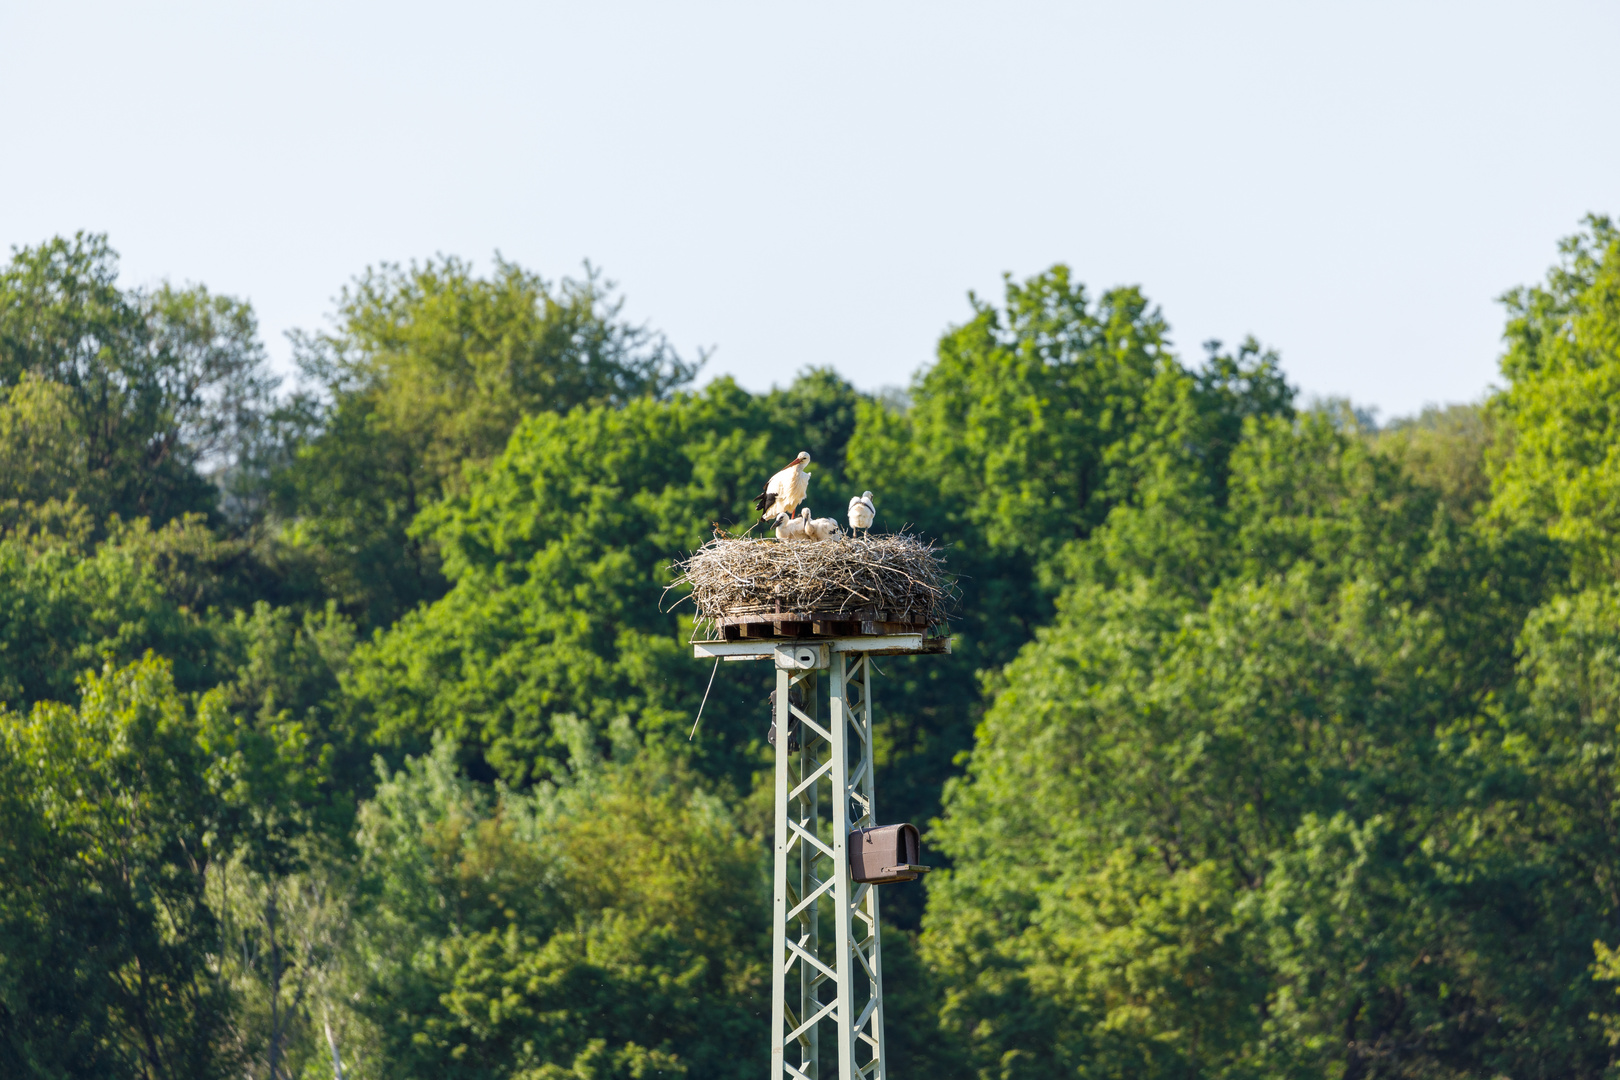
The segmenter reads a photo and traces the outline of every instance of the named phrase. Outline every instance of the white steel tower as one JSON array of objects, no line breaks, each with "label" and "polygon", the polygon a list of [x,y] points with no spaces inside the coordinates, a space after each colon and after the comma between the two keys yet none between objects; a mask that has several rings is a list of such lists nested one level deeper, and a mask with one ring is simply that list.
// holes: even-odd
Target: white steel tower
[{"label": "white steel tower", "polygon": [[[946,651],[944,641],[924,641],[922,634],[888,634],[812,641],[694,641],[695,656],[731,659],[774,659],[775,823],[772,947],[771,1080],[820,1080],[825,1063],[829,1080],[885,1080],[886,1074],[878,887],[854,880],[848,847],[850,833],[877,824],[873,784],[872,656]],[[821,718],[818,698],[825,673],[827,714]]]}]

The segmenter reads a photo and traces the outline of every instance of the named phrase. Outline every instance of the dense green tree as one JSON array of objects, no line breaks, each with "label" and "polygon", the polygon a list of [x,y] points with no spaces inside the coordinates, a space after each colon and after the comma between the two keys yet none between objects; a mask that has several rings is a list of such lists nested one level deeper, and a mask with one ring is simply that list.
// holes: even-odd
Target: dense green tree
[{"label": "dense green tree", "polygon": [[204,901],[208,867],[223,834],[213,761],[203,748],[202,731],[219,720],[219,701],[207,698],[195,711],[177,691],[165,662],[150,659],[85,678],[80,706],[38,703],[29,712],[0,714],[0,769],[8,781],[3,804],[7,827],[0,831],[0,1057],[10,1076],[89,1076],[187,1080],[229,1075],[230,996],[217,984],[208,962],[218,947],[216,920]]},{"label": "dense green tree", "polygon": [[249,848],[215,864],[209,877],[208,902],[220,921],[219,981],[231,991],[237,1003],[232,1025],[233,1047],[243,1075],[253,1080],[298,1077],[336,1080],[339,1074],[356,1080],[395,1075],[370,1052],[377,1042],[372,1028],[347,1005],[355,993],[366,990],[357,966],[351,962],[355,927],[352,909],[356,896],[353,852],[349,848],[300,843],[298,868],[269,873],[255,869],[255,853]]},{"label": "dense green tree", "polygon": [[76,698],[75,682],[80,674],[109,662],[124,665],[152,649],[168,658],[181,687],[193,690],[211,685],[223,676],[216,666],[217,637],[203,618],[172,594],[159,554],[185,544],[188,537],[207,543],[207,529],[196,519],[171,523],[155,533],[143,522],[116,526],[112,536],[93,542],[83,513],[59,519],[60,531],[12,534],[0,539],[0,624],[0,699],[19,709],[41,700],[71,701]]},{"label": "dense green tree", "polygon": [[[189,692],[237,679],[239,665],[255,669],[243,678],[313,685],[321,669],[306,664],[304,656],[284,655],[286,667],[275,670],[253,657],[253,639],[267,623],[290,626],[303,618],[284,608],[271,609],[263,600],[249,612],[254,591],[275,592],[273,574],[247,542],[219,536],[198,516],[189,516],[152,529],[143,518],[127,524],[112,518],[98,540],[83,507],[53,502],[14,511],[12,528],[0,537],[0,700],[19,708],[38,700],[72,701],[78,676],[105,663],[127,664],[151,649],[169,659],[178,685]],[[310,614],[305,623],[336,626],[343,621],[332,612]]]},{"label": "dense green tree", "polygon": [[1441,493],[1445,505],[1459,521],[1469,521],[1485,508],[1491,497],[1489,459],[1495,451],[1500,425],[1495,412],[1480,405],[1453,405],[1443,408],[1427,407],[1415,418],[1394,420],[1376,433],[1376,442],[1381,452],[1399,461],[1405,472]]},{"label": "dense green tree", "polygon": [[33,248],[16,249],[0,273],[0,384],[9,394],[0,419],[0,453],[31,458],[26,475],[7,474],[0,498],[44,499],[77,497],[98,525],[111,513],[163,523],[186,512],[212,510],[217,493],[207,474],[230,463],[244,450],[266,410],[275,381],[268,375],[253,313],[246,303],[210,293],[200,286],[125,292],[117,285],[117,259],[104,236],[80,233],[71,240],[59,237]]},{"label": "dense green tree", "polygon": [[313,433],[278,482],[281,510],[293,522],[288,538],[318,555],[327,591],[372,626],[385,625],[423,599],[435,599],[444,589],[431,536],[409,530],[416,516],[448,492],[462,490],[463,467],[495,458],[522,417],[594,403],[619,405],[645,395],[658,397],[690,380],[695,371],[658,335],[621,319],[622,302],[596,274],[554,285],[499,257],[490,276],[481,278],[463,260],[445,258],[405,267],[387,265],[367,271],[342,293],[332,329],[299,337],[298,364],[323,397],[304,400],[306,426]]},{"label": "dense green tree", "polygon": [[[1560,262],[1541,284],[1513,290],[1503,298],[1509,313],[1502,370],[1509,386],[1488,403],[1488,414],[1503,432],[1492,453],[1490,521],[1503,525],[1517,523],[1544,530],[1568,554],[1570,571],[1558,595],[1527,619],[1521,643],[1519,692],[1491,713],[1492,724],[1470,734],[1478,757],[1492,764],[1498,789],[1529,793],[1510,808],[1532,830],[1512,855],[1552,880],[1569,940],[1527,962],[1576,962],[1585,939],[1595,939],[1597,979],[1615,978],[1620,894],[1615,893],[1615,693],[1617,540],[1615,510],[1620,461],[1620,420],[1613,401],[1620,361],[1620,232],[1608,217],[1591,216],[1584,231],[1563,241]],[[1611,1008],[1593,1002],[1594,1016],[1602,1019],[1611,1048],[1620,1029]]]},{"label": "dense green tree", "polygon": [[15,385],[0,389],[5,401],[0,406],[0,485],[0,494],[7,508],[8,525],[15,529],[25,508],[71,499],[91,488],[87,444],[81,436],[66,387],[26,371]]},{"label": "dense green tree", "polygon": [[[1211,592],[1167,590],[1140,572],[1080,581],[1065,594],[1057,621],[1005,671],[965,780],[949,789],[947,816],[933,833],[955,864],[931,883],[924,952],[943,970],[946,1030],[974,1049],[977,1075],[1370,1075],[1595,1075],[1607,1059],[1590,1036],[1587,959],[1562,951],[1528,964],[1538,944],[1581,935],[1548,879],[1503,857],[1511,841],[1469,841],[1507,811],[1475,791],[1485,763],[1454,759],[1458,738],[1507,682],[1514,637],[1552,563],[1501,539],[1458,530],[1435,491],[1374,450],[1346,415],[1327,412],[1251,426],[1234,456],[1223,544],[1210,559]],[[1135,518],[1185,528],[1142,507],[1118,507],[1092,540],[1107,552],[1107,533]]]},{"label": "dense green tree", "polygon": [[762,957],[766,894],[756,847],[736,829],[728,809],[683,771],[635,754],[636,738],[622,727],[613,763],[596,759],[591,732],[576,724],[570,775],[561,786],[542,785],[527,796],[490,793],[460,777],[448,742],[381,784],[364,817],[360,838],[366,871],[375,877],[375,897],[361,917],[361,958],[373,981],[357,1005],[381,1033],[377,1052],[391,1065],[389,1075],[538,1080],[555,1077],[746,1076],[766,1066],[757,1035],[770,993]]},{"label": "dense green tree", "polygon": [[1501,519],[1546,525],[1550,534],[1571,546],[1579,581],[1612,581],[1620,570],[1616,557],[1620,529],[1620,399],[1620,232],[1609,218],[1589,217],[1586,231],[1562,242],[1563,259],[1542,285],[1516,289],[1503,298],[1509,312],[1501,369],[1509,387],[1492,401],[1492,410],[1509,425],[1513,436],[1503,444],[1493,482],[1495,514]]},{"label": "dense green tree", "polygon": [[340,684],[356,640],[353,625],[330,604],[324,612],[300,614],[260,602],[217,630],[223,666],[230,676],[217,688],[235,720],[231,739],[218,752],[239,754],[244,765],[235,770],[242,791],[238,801],[262,819],[284,822],[276,833],[290,836],[313,830],[341,839],[352,831],[357,800],[370,791],[371,735],[343,695]]},{"label": "dense green tree", "polygon": [[[1008,279],[1001,308],[974,297],[972,318],[941,336],[936,363],[916,375],[904,413],[878,402],[863,403],[849,452],[851,487],[875,490],[881,528],[910,527],[941,542],[962,594],[952,657],[894,661],[880,711],[880,782],[889,811],[922,822],[937,812],[939,789],[971,742],[980,709],[976,673],[998,669],[1052,616],[1052,600],[1063,582],[1086,571],[1076,561],[1096,563],[1093,550],[1079,546],[1118,506],[1147,506],[1144,520],[1175,516],[1190,528],[1116,527],[1110,535],[1115,554],[1154,574],[1196,578],[1209,555],[1211,523],[1225,499],[1227,462],[1248,418],[1291,414],[1292,396],[1271,355],[1249,340],[1232,354],[1211,343],[1203,367],[1187,369],[1168,348],[1168,325],[1138,289],[1115,289],[1094,301],[1063,265],[1021,283]],[[1152,546],[1169,538],[1181,546],[1177,552]]]},{"label": "dense green tree", "polygon": [[[343,697],[339,681],[355,642],[354,628],[330,602],[325,612],[301,614],[260,603],[215,630],[228,679],[212,692],[228,711],[208,732],[208,749],[217,759],[224,826],[234,840],[210,879],[209,900],[221,921],[220,979],[237,995],[236,1044],[249,1076],[277,1080],[328,1061],[339,1038],[331,1033],[339,988],[339,957],[346,945],[356,813],[376,778],[369,761],[370,733]],[[335,1022],[346,1039],[348,1033],[341,1014]]]}]

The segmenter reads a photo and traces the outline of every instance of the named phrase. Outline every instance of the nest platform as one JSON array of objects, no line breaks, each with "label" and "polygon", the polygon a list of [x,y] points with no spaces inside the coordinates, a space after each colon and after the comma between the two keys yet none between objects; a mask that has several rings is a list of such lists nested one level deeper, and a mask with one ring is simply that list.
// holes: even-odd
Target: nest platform
[{"label": "nest platform", "polygon": [[707,628],[715,642],[771,641],[920,635],[927,651],[947,651],[947,619],[955,594],[937,547],[905,532],[814,541],[781,541],[773,539],[716,539],[675,564],[679,574],[670,588],[690,587],[700,629]]}]

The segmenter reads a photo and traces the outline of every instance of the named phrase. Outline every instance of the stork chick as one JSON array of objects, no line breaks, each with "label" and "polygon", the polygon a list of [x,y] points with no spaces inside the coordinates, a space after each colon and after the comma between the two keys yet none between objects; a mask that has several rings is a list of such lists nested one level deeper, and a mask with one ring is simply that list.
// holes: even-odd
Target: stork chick
[{"label": "stork chick", "polygon": [[791,517],[785,513],[777,514],[775,535],[780,540],[786,541],[795,540],[802,540],[807,538],[806,525],[807,510],[804,516]]},{"label": "stork chick", "polygon": [[806,531],[810,539],[817,540],[826,540],[841,535],[841,529],[837,521],[831,518],[822,518],[810,519],[808,508],[802,512],[806,519]]},{"label": "stork chick", "polygon": [[871,491],[866,491],[862,495],[851,498],[848,505],[848,521],[852,534],[858,534],[857,530],[865,529],[869,532],[875,518],[875,505],[873,501]]},{"label": "stork chick", "polygon": [[811,455],[806,451],[801,451],[789,465],[772,476],[767,482],[763,491],[753,502],[761,515],[760,522],[774,521],[779,514],[793,515],[806,497],[809,477],[804,470],[811,463]]}]

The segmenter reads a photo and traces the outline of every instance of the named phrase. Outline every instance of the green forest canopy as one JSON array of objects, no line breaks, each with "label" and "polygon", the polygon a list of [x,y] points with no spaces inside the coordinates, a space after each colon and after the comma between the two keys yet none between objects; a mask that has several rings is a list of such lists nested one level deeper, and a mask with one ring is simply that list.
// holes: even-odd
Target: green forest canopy
[{"label": "green forest canopy", "polygon": [[269,373],[251,307],[198,286],[123,289],[107,239],[85,234],[15,250],[0,279],[0,1075],[25,1077],[488,1078],[746,1077],[763,1069],[768,997],[765,675],[722,664],[699,741],[685,739],[708,676],[683,647],[691,616],[660,602],[671,559],[746,512],[761,479],[801,447],[815,454],[813,501],[873,489],[881,527],[908,525],[944,544],[963,593],[952,656],[892,661],[880,689],[879,778],[886,818],[922,822],[940,872],[887,895],[892,1073],[992,1080],[1057,1077],[1599,1077],[1614,1069],[1620,1033],[1620,510],[1620,229],[1593,216],[1542,282],[1507,293],[1500,391],[1379,428],[1345,402],[1300,405],[1272,355],[1253,341],[1188,360],[1140,289],[1091,294],[1060,265],[972,305],[904,395],[871,396],[823,368],[763,395],[720,378],[694,390],[699,365],[623,315],[613,286],[594,274],[553,283],[499,259],[487,276],[454,257],[364,271],[324,330],[296,335],[299,385],[284,391]]}]

